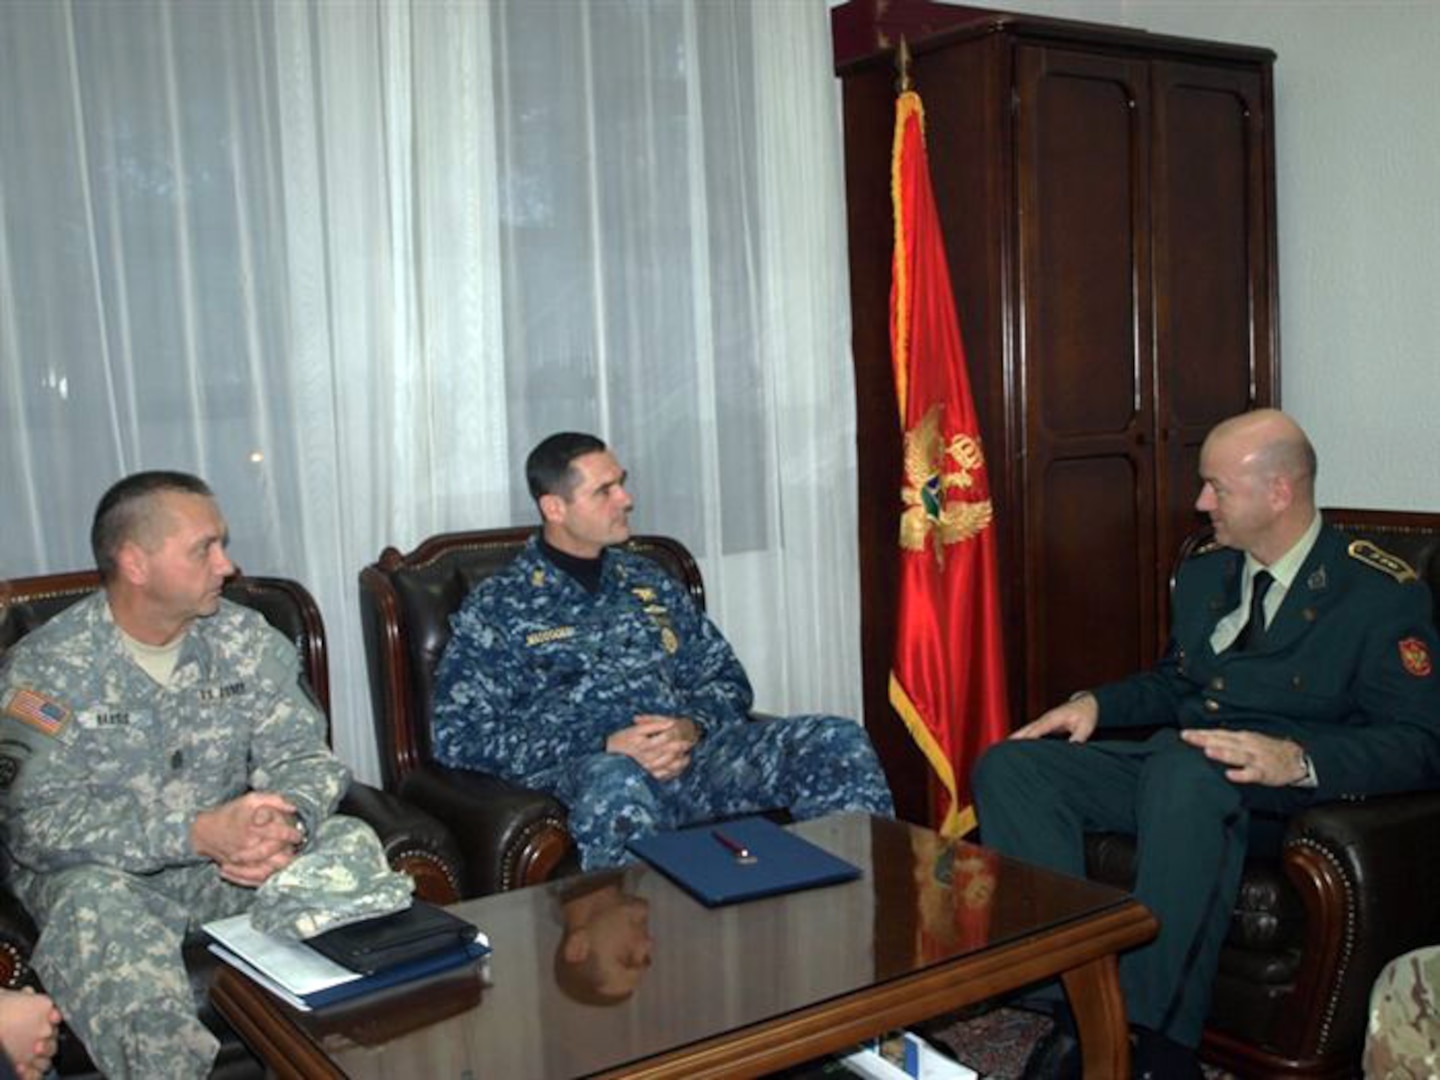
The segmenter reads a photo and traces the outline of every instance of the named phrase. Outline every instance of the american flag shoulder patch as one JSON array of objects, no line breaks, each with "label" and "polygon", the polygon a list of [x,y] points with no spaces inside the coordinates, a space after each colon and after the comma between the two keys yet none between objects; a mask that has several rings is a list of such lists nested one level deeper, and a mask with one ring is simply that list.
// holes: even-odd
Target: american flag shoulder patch
[{"label": "american flag shoulder patch", "polygon": [[70,716],[70,710],[59,702],[27,688],[22,687],[15,690],[6,704],[4,714],[25,723],[50,736],[55,736],[63,729]]}]

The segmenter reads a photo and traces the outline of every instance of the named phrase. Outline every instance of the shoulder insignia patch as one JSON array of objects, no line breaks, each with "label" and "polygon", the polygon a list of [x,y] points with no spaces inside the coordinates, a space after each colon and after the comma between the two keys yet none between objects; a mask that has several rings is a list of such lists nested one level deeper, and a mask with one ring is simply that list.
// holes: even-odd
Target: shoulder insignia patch
[{"label": "shoulder insignia patch", "polygon": [[1204,555],[1208,555],[1225,547],[1216,540],[1212,538],[1199,544],[1189,552],[1188,558],[1194,558]]},{"label": "shoulder insignia patch", "polygon": [[53,738],[63,730],[71,715],[71,710],[59,702],[22,686],[12,693],[4,709],[4,714],[36,729]]},{"label": "shoulder insignia patch", "polygon": [[1426,643],[1420,637],[1410,637],[1400,641],[1398,645],[1402,664],[1406,672],[1413,676],[1423,678],[1429,676],[1433,669],[1431,657]]},{"label": "shoulder insignia patch", "polygon": [[1372,568],[1388,574],[1401,584],[1417,580],[1416,572],[1402,559],[1387,552],[1368,540],[1353,540],[1346,551],[1352,558]]}]

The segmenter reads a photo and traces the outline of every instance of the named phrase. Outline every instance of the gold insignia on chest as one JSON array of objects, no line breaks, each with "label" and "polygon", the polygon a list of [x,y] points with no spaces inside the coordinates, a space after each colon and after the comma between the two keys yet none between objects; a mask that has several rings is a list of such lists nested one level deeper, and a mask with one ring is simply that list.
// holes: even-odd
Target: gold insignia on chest
[{"label": "gold insignia on chest", "polygon": [[644,586],[631,588],[631,593],[643,604],[649,604],[654,602],[656,598],[656,593],[654,589]]},{"label": "gold insignia on chest", "polygon": [[574,637],[577,629],[573,626],[561,626],[532,632],[526,636],[525,642],[527,646],[534,646],[567,639]]},{"label": "gold insignia on chest", "polygon": [[536,568],[532,570],[531,579],[532,586],[537,587],[544,585],[546,578],[543,568]]},{"label": "gold insignia on chest", "polygon": [[1347,550],[1351,557],[1372,568],[1388,574],[1401,584],[1417,580],[1417,575],[1407,562],[1387,552],[1368,540],[1356,540],[1351,542]]},{"label": "gold insignia on chest", "polygon": [[667,654],[673,655],[678,649],[679,645],[679,640],[672,628],[668,626],[663,626],[661,632],[661,642],[663,647]]}]

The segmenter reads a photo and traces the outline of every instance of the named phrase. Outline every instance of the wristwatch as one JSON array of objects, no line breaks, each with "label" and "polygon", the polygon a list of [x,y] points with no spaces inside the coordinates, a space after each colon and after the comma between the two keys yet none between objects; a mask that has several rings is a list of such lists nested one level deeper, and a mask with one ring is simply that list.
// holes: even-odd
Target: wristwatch
[{"label": "wristwatch", "polygon": [[1296,744],[1300,754],[1300,761],[1305,770],[1304,775],[1292,782],[1290,786],[1306,788],[1318,788],[1318,777],[1311,757],[1302,746]]}]

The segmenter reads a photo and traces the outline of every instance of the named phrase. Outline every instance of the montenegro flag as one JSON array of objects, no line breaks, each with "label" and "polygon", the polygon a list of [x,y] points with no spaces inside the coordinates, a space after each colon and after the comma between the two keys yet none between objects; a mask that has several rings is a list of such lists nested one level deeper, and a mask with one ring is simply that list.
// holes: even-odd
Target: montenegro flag
[{"label": "montenegro flag", "polygon": [[936,780],[935,824],[946,837],[961,835],[975,826],[968,775],[981,750],[1009,732],[993,512],[986,467],[929,173],[924,138],[924,114],[919,95],[907,90],[897,97],[892,172],[895,229],[891,302],[891,346],[904,447],[898,544],[900,564],[896,644],[889,686],[889,699],[933,769]]}]

